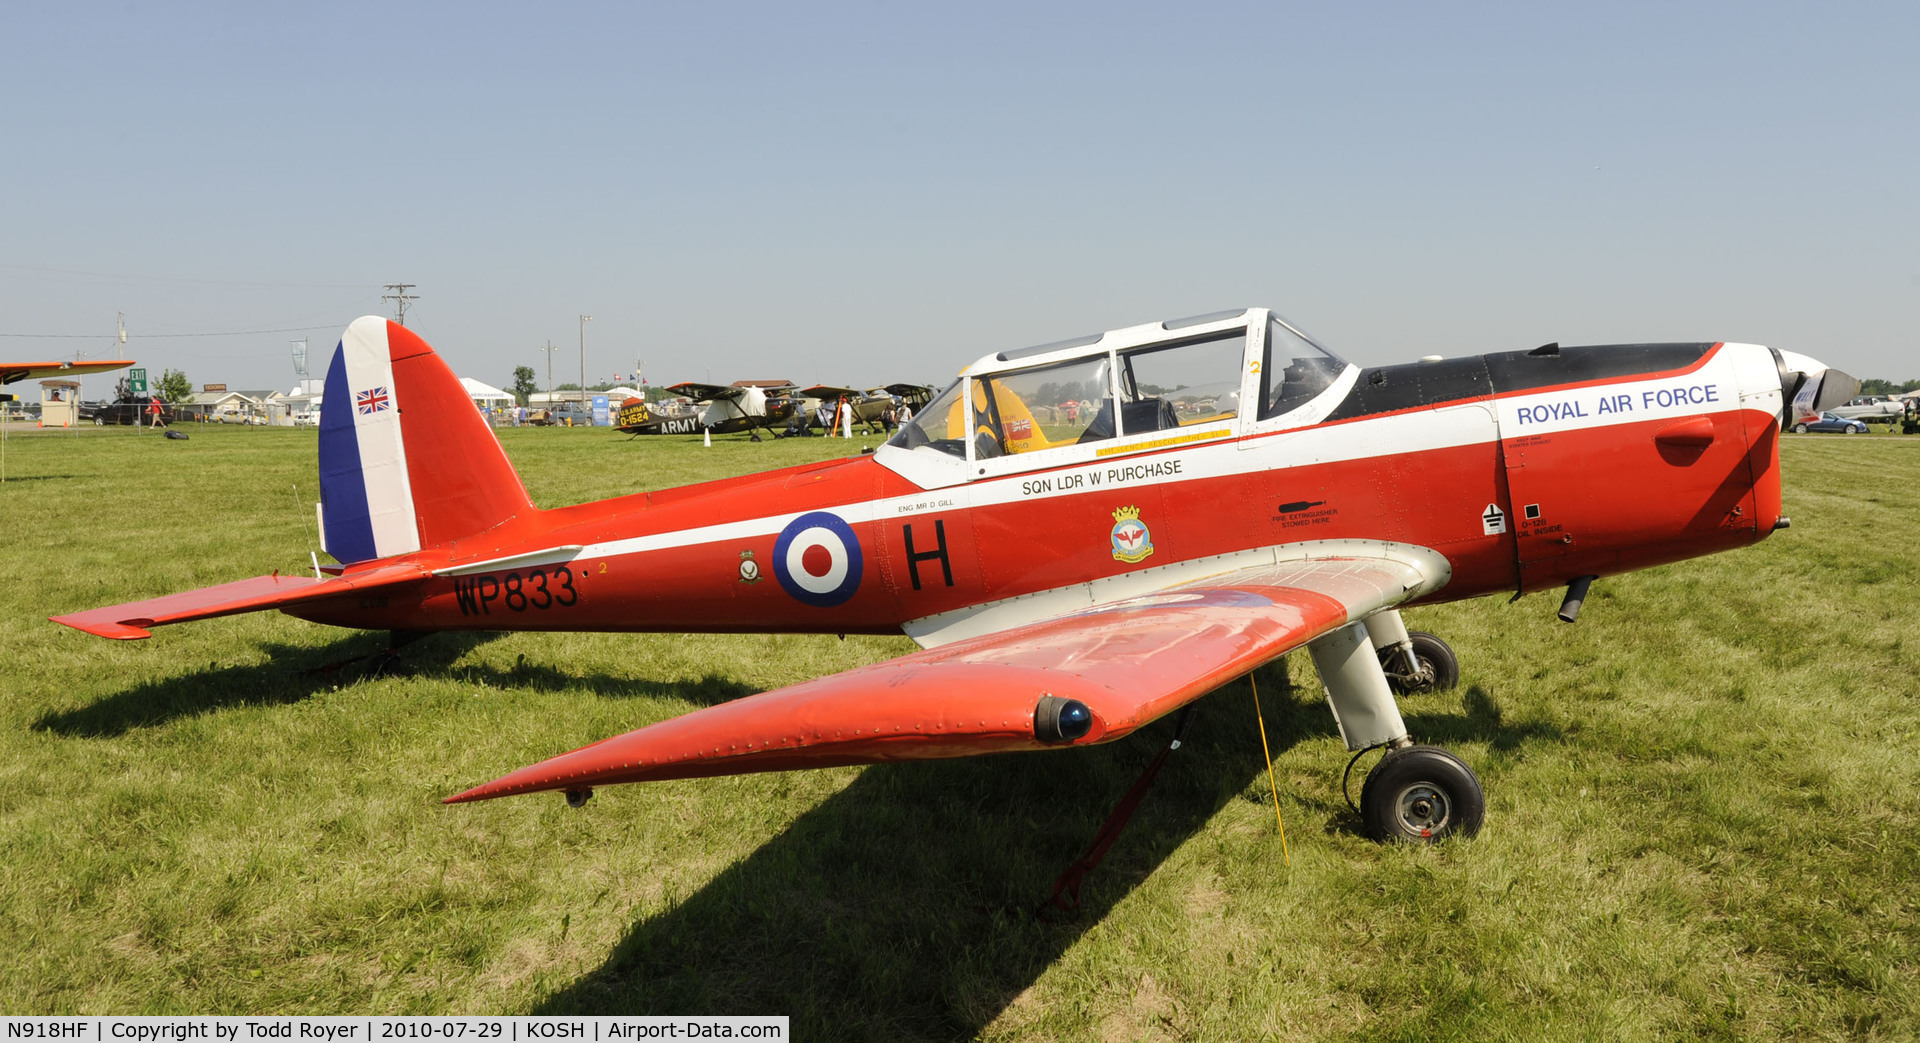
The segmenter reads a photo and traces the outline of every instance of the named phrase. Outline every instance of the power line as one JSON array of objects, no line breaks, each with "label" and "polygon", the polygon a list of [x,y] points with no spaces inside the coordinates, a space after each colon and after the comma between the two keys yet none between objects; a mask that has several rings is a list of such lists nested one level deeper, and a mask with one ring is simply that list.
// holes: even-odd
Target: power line
[{"label": "power line", "polygon": [[366,288],[366,284],[341,284],[318,282],[277,282],[211,279],[187,277],[113,273],[5,263],[0,263],[0,269],[82,276],[105,279],[206,285],[299,288],[304,287],[358,289]]},{"label": "power line", "polygon": [[[306,332],[341,328],[337,323],[317,326],[188,333],[140,334],[138,339],[152,339],[235,336],[291,332]],[[40,339],[115,339],[118,333],[110,332],[81,334],[61,333],[40,334],[36,333],[12,333],[0,332],[0,337]]]}]

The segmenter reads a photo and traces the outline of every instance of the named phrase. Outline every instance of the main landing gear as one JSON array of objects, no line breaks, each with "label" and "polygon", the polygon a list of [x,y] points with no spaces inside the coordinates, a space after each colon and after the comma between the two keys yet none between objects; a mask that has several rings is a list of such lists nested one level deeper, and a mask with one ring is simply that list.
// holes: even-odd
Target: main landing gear
[{"label": "main landing gear", "polygon": [[1348,749],[1357,753],[1386,746],[1387,753],[1366,778],[1359,809],[1367,833],[1376,839],[1431,843],[1450,835],[1471,836],[1477,833],[1484,819],[1485,794],[1474,772],[1456,756],[1438,747],[1415,745],[1408,734],[1394,699],[1396,690],[1403,694],[1448,689],[1458,683],[1458,661],[1444,641],[1428,633],[1408,633],[1397,611],[1387,610],[1329,633],[1309,644],[1309,651],[1326,688],[1329,703]]},{"label": "main landing gear", "polygon": [[1376,642],[1376,652],[1390,687],[1396,695],[1404,696],[1449,690],[1457,686],[1459,675],[1458,661],[1451,647],[1437,636],[1426,632],[1404,631],[1408,637],[1406,643],[1381,647]]}]

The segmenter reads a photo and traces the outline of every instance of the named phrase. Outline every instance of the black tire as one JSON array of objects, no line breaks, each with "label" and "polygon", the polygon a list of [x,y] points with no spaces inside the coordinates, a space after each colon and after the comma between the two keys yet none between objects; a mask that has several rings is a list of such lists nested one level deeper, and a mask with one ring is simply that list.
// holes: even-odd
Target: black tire
[{"label": "black tire", "polygon": [[1799,423],[1794,425],[1792,429],[1794,433],[1801,434],[1807,433],[1807,425],[1804,423]]},{"label": "black tire", "polygon": [[1393,648],[1379,650],[1378,654],[1383,668],[1389,675],[1389,684],[1396,695],[1404,696],[1452,689],[1458,684],[1459,668],[1457,657],[1449,645],[1436,635],[1427,632],[1409,631],[1409,637],[1413,645],[1418,666],[1424,671],[1430,667],[1433,679],[1426,683],[1411,683],[1397,680],[1390,675],[1400,671],[1401,662],[1398,650]]},{"label": "black tire", "polygon": [[1476,775],[1464,762],[1446,750],[1431,746],[1414,746],[1391,751],[1367,776],[1361,799],[1361,812],[1367,835],[1378,841],[1397,840],[1428,845],[1450,836],[1472,837],[1481,829],[1485,812],[1484,791]]}]

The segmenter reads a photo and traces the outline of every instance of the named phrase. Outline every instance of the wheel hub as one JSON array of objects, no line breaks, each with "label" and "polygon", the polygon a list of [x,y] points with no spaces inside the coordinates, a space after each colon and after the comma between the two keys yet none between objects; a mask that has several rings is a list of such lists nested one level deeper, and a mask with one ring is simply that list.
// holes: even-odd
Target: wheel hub
[{"label": "wheel hub", "polygon": [[1424,656],[1415,656],[1415,670],[1408,680],[1409,689],[1424,691],[1432,688],[1436,680],[1436,673],[1433,663]]},{"label": "wheel hub", "polygon": [[1399,823],[1408,834],[1424,837],[1438,833],[1448,825],[1451,815],[1450,803],[1444,792],[1429,783],[1417,783],[1402,789],[1395,803]]}]

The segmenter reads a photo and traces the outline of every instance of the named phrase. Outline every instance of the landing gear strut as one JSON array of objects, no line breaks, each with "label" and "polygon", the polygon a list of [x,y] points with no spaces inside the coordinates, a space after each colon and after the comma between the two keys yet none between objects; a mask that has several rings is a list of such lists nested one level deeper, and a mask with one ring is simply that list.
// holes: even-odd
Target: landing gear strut
[{"label": "landing gear strut", "polygon": [[1376,839],[1431,843],[1450,835],[1472,836],[1484,819],[1485,796],[1477,777],[1457,756],[1436,747],[1414,745],[1395,702],[1387,662],[1395,663],[1401,682],[1422,691],[1454,686],[1458,678],[1458,663],[1444,642],[1429,634],[1409,634],[1396,611],[1389,610],[1323,635],[1308,646],[1342,736],[1351,752],[1383,747],[1389,751],[1366,779],[1360,809],[1367,833]]}]

